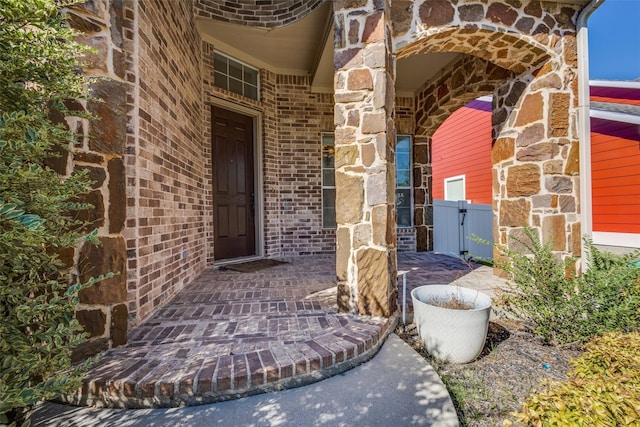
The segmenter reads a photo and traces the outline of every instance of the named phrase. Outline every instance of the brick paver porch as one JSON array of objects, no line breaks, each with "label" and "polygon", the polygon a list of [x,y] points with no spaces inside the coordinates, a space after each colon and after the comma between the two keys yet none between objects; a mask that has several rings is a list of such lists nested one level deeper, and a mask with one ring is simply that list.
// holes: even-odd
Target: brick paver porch
[{"label": "brick paver porch", "polygon": [[[130,331],[128,345],[107,351],[89,373],[81,391],[64,399],[72,404],[115,407],[160,407],[193,405],[231,399],[252,394],[308,384],[342,372],[371,358],[377,351],[393,328],[394,319],[361,316],[337,313],[335,306],[335,257],[326,255],[289,259],[289,263],[253,273],[241,273],[216,269],[207,270],[144,324]],[[468,272],[469,268],[456,258],[428,253],[400,253],[399,270],[409,270],[408,287],[434,283],[447,283]]]}]

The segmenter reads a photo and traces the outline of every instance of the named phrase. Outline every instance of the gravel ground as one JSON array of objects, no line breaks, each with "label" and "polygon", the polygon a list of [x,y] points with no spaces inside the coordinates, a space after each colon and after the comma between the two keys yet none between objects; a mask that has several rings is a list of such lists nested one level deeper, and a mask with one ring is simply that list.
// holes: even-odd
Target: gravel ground
[{"label": "gravel ground", "polygon": [[502,426],[505,419],[509,419],[511,412],[519,410],[524,399],[547,379],[564,380],[570,367],[569,359],[578,357],[580,353],[577,349],[553,347],[528,331],[519,323],[503,319],[498,319],[490,323],[488,337],[482,354],[476,361],[466,364],[444,364],[434,360],[426,353],[418,336],[415,324],[409,324],[404,332],[401,324],[395,332],[421,354],[430,361],[447,386],[456,406],[461,426],[481,427],[490,426]]}]

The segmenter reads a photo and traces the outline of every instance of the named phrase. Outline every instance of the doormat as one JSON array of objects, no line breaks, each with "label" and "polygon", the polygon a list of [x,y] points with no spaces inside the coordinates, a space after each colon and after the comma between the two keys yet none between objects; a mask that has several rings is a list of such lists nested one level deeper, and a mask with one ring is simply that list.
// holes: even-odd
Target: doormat
[{"label": "doormat", "polygon": [[250,273],[258,271],[279,265],[283,264],[287,264],[287,262],[273,259],[261,259],[259,260],[255,260],[242,263],[225,265],[219,269],[222,270],[230,270],[245,273]]}]

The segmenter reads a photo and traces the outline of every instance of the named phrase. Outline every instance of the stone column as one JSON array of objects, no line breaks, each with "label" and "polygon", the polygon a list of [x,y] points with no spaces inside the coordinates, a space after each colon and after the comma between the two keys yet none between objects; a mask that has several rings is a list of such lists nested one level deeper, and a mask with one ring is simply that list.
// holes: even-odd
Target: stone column
[{"label": "stone column", "polygon": [[520,249],[516,239],[521,238],[524,226],[534,228],[543,244],[548,244],[559,258],[580,257],[579,186],[577,103],[577,85],[575,36],[570,32],[556,42],[557,48],[563,55],[553,59],[541,66],[533,73],[525,73],[511,80],[497,90],[494,97],[493,130],[496,139],[492,150],[494,207],[495,216],[494,239],[497,244],[514,249]]},{"label": "stone column", "polygon": [[338,304],[341,311],[377,316],[391,316],[397,309],[395,188],[394,72],[391,39],[390,6],[388,0],[336,0],[334,4],[335,42],[335,137],[336,207],[337,235],[336,268],[338,280]]}]

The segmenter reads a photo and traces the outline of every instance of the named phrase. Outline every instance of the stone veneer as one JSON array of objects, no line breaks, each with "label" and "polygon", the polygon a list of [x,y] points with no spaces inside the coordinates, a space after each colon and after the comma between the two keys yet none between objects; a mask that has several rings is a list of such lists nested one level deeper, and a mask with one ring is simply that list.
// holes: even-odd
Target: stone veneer
[{"label": "stone veneer", "polygon": [[397,290],[396,285],[397,243],[395,209],[395,149],[394,72],[391,39],[390,4],[386,1],[376,1],[372,8],[363,1],[339,0],[334,2],[335,90],[335,134],[337,246],[336,252],[338,284],[338,305],[341,310],[376,316],[389,316],[396,311]]},{"label": "stone veneer", "polygon": [[95,207],[79,216],[91,223],[91,227],[98,230],[100,245],[96,246],[85,243],[74,251],[73,259],[79,280],[83,282],[92,277],[114,271],[117,275],[80,292],[76,317],[90,335],[88,342],[76,349],[73,358],[82,358],[112,346],[122,345],[126,342],[128,327],[126,245],[123,233],[126,217],[125,170],[124,160],[127,129],[131,119],[131,106],[128,97],[132,86],[126,79],[130,64],[126,59],[124,7],[121,2],[113,2],[94,0],[76,6],[68,12],[71,25],[83,33],[77,40],[93,47],[96,53],[86,54],[84,71],[90,76],[107,77],[91,84],[91,90],[96,101],[76,103],[76,107],[92,113],[97,119],[91,121],[76,119],[67,119],[70,127],[78,132],[78,142],[73,153],[55,162],[55,169],[64,175],[74,169],[87,170],[94,183],[91,192],[83,199]]},{"label": "stone veneer", "polygon": [[[538,229],[543,243],[550,243],[560,257],[580,254],[580,234],[578,188],[577,90],[575,22],[579,9],[577,5],[532,1],[502,2],[498,1],[449,3],[435,0],[394,2],[394,45],[398,58],[429,52],[460,52],[480,58],[474,62],[488,61],[500,67],[489,65],[484,72],[487,88],[481,89],[482,83],[470,86],[471,91],[480,94],[495,88],[493,121],[495,142],[493,147],[494,183],[495,243],[512,247],[513,238],[521,234],[523,227],[530,226]],[[431,133],[435,126],[448,113],[440,108],[427,114],[433,118],[421,119],[423,107],[418,104],[418,133]],[[436,84],[430,96],[437,98],[448,92]],[[449,88],[458,86],[453,75]],[[497,85],[502,77],[505,82]]]},{"label": "stone veneer", "polygon": [[[389,197],[393,162],[394,104],[392,94],[394,61],[413,55],[435,52],[457,52],[467,55],[438,80],[428,83],[416,99],[416,136],[414,158],[417,240],[419,249],[428,249],[432,236],[430,181],[430,136],[452,111],[477,96],[495,91],[493,123],[496,141],[493,148],[494,182],[495,242],[509,247],[525,226],[539,229],[543,243],[550,243],[560,257],[579,255],[580,227],[578,215],[577,124],[577,89],[575,23],[579,6],[526,1],[447,2],[440,0],[405,1],[365,0],[345,0],[334,2],[334,18],[336,122],[336,172],[338,217],[337,264],[339,305],[345,310],[388,315],[384,307],[392,297],[388,290],[389,276],[395,277],[395,230],[388,225],[393,222],[394,201]],[[388,234],[376,236],[374,228],[384,225]],[[387,210],[387,215],[375,214]]]}]

